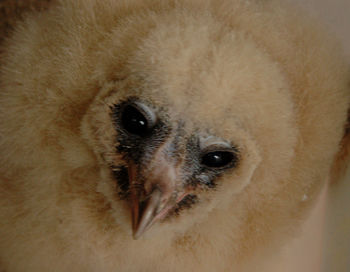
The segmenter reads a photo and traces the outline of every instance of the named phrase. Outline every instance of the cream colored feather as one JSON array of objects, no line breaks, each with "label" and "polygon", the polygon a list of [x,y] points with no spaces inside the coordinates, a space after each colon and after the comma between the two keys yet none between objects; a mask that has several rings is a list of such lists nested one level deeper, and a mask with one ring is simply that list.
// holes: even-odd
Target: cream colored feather
[{"label": "cream colored feather", "polygon": [[[31,14],[15,28],[14,34],[2,45],[0,88],[0,265],[5,272],[54,271],[153,271],[243,271],[245,263],[260,254],[271,254],[295,235],[327,178],[343,137],[350,97],[349,86],[349,70],[337,47],[321,30],[317,24],[300,15],[299,11],[280,1],[210,0],[61,0],[44,12]],[[119,195],[120,190],[109,166],[114,163],[126,163],[123,155],[116,150],[117,131],[111,108],[131,97],[138,97],[165,111],[170,125],[182,121],[185,135],[214,135],[235,144],[239,153],[239,164],[219,175],[215,189],[198,190],[198,202],[178,214],[157,223],[136,241],[132,236],[130,203]]]}]

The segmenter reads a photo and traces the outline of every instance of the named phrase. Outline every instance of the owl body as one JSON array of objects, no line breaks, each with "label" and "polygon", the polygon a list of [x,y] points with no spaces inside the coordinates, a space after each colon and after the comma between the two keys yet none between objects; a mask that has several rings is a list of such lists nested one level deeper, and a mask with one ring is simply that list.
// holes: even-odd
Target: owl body
[{"label": "owl body", "polygon": [[[323,34],[318,25],[301,16],[299,11],[280,1],[206,0],[177,1],[119,0],[61,0],[44,12],[31,14],[16,27],[12,35],[2,46],[0,91],[0,268],[9,271],[244,271],[245,263],[264,254],[271,254],[296,233],[328,177],[343,136],[350,93],[348,87],[349,71],[336,46]],[[133,168],[144,185],[165,176],[164,180],[173,180],[177,187],[191,191],[193,203],[187,208],[179,194],[174,213],[162,218],[138,239],[133,239],[132,214],[129,207],[133,205]],[[235,157],[229,169],[203,170],[213,137],[215,143],[225,141],[231,150],[214,150]],[[135,108],[152,124],[152,135],[141,137],[133,135],[135,128],[125,121]],[[175,167],[174,174],[159,158],[163,158]]]}]

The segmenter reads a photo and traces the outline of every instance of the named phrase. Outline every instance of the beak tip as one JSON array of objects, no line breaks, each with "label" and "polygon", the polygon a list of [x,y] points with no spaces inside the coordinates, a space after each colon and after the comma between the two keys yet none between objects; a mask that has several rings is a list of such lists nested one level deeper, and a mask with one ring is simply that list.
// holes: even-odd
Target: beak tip
[{"label": "beak tip", "polygon": [[133,239],[134,240],[138,240],[142,237],[145,232],[145,229],[141,229],[139,228],[135,230],[134,230],[132,235]]},{"label": "beak tip", "polygon": [[162,194],[159,190],[154,190],[150,196],[147,202],[140,206],[144,207],[139,210],[139,204],[138,202],[135,206],[134,204],[133,215],[133,220],[132,224],[133,232],[133,239],[136,240],[140,238],[144,232],[150,228],[156,220],[157,211],[159,207]]}]

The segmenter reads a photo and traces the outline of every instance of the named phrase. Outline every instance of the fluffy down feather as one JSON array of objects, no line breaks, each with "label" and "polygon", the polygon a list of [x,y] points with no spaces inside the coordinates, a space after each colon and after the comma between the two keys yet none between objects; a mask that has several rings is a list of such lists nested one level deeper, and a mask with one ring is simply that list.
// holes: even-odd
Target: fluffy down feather
[{"label": "fluffy down feather", "polygon": [[[313,203],[329,174],[343,135],[349,103],[348,71],[337,46],[324,36],[316,24],[301,16],[299,11],[280,1],[210,0],[171,1],[141,0],[61,0],[44,12],[29,15],[2,46],[0,90],[0,262],[4,271],[100,271],[242,271],[245,262],[262,253],[272,252],[293,235]],[[119,195],[118,177],[112,176],[111,163],[124,163],[125,158],[115,150],[117,134],[111,110],[118,103],[132,97],[149,101],[160,109],[165,109],[170,124],[184,123],[184,135],[210,134],[234,143],[240,153],[238,166],[219,175],[214,189],[199,189],[197,204],[155,225],[137,241],[132,238],[130,204]]]}]

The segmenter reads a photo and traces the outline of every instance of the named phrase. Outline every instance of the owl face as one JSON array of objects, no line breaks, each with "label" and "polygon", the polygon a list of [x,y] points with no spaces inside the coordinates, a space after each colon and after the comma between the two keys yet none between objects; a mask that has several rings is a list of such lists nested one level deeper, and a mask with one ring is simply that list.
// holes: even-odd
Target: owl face
[{"label": "owl face", "polygon": [[[100,112],[108,112],[108,130],[103,131],[101,135],[96,135],[98,144],[105,142],[105,146],[98,147],[101,159],[110,170],[110,181],[104,181],[114,183],[117,197],[111,201],[128,203],[124,206],[131,212],[131,223],[134,237],[138,238],[144,232],[157,222],[165,222],[181,216],[184,211],[190,209],[212,195],[219,186],[222,175],[234,173],[239,167],[241,159],[240,147],[230,140],[217,135],[208,128],[202,128],[191,122],[187,122],[186,118],[172,108],[170,103],[156,104],[149,98],[134,94],[123,97],[119,97],[118,93],[114,93],[108,97],[98,106],[107,105],[105,109],[97,107]],[[109,134],[107,142],[102,138]],[[94,114],[95,118],[100,114]]]},{"label": "owl face", "polygon": [[[181,221],[187,218],[193,224],[200,222],[212,210],[225,206],[251,182],[254,172],[261,161],[261,154],[258,146],[259,142],[255,135],[239,122],[239,104],[236,108],[224,100],[215,112],[215,117],[209,112],[205,113],[205,106],[211,104],[206,101],[208,94],[204,92],[202,96],[192,99],[189,94],[182,103],[168,98],[174,96],[173,92],[166,93],[160,85],[148,82],[144,79],[132,77],[107,84],[92,104],[83,124],[90,134],[89,139],[95,139],[92,145],[107,173],[100,183],[110,187],[107,191],[116,193],[108,196],[109,201],[116,207],[114,212],[124,214],[124,216],[116,216],[117,220],[126,219],[123,223],[131,228],[135,239],[139,238],[146,230],[159,228],[167,224],[182,226]],[[220,103],[215,96],[211,102]]]},{"label": "owl face", "polygon": [[165,219],[173,214],[179,214],[182,209],[191,207],[198,200],[197,193],[215,188],[217,184],[217,178],[225,172],[237,168],[239,161],[239,152],[237,147],[232,143],[203,131],[193,131],[186,129],[185,120],[171,120],[167,112],[154,106],[150,103],[132,97],[112,107],[114,125],[117,132],[116,141],[116,152],[122,156],[127,165],[126,169],[117,161],[112,164],[112,169],[118,169],[115,173],[123,196],[131,202],[133,229],[134,237],[137,238],[156,221]]},{"label": "owl face", "polygon": [[[292,121],[293,112],[287,86],[279,67],[247,38],[239,33],[229,32],[218,40],[215,34],[217,29],[207,29],[194,33],[192,28],[184,25],[179,29],[173,29],[174,36],[169,36],[162,27],[152,29],[148,35],[138,42],[139,46],[132,46],[122,65],[117,67],[110,62],[111,58],[100,58],[106,62],[99,65],[108,75],[83,121],[82,127],[90,144],[107,170],[101,182],[111,186],[108,190],[116,193],[108,197],[109,201],[115,204],[115,210],[124,213],[124,216],[116,216],[116,220],[125,219],[125,225],[132,225],[133,234],[136,239],[153,225],[157,225],[153,229],[163,224],[181,225],[182,218],[191,217],[193,223],[200,222],[212,210],[229,204],[254,179],[253,175],[258,166],[268,169],[272,167],[277,173],[288,169],[295,140]],[[105,47],[116,44],[112,37]],[[127,48],[120,48],[114,52],[127,52]],[[167,30],[180,26],[169,24]]]}]

